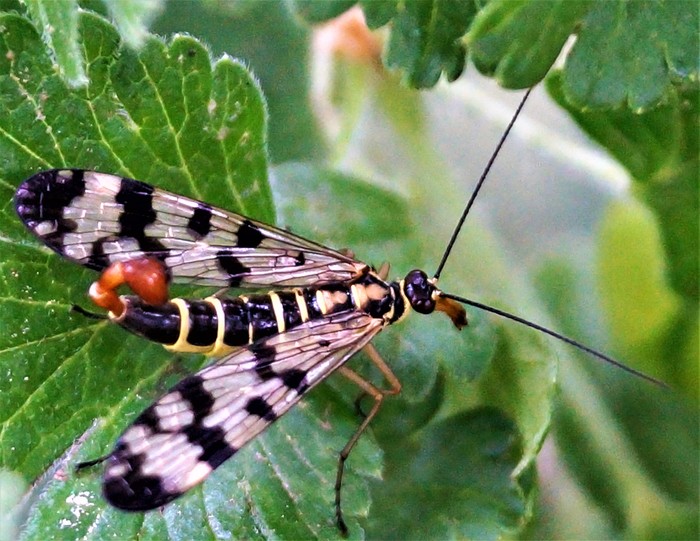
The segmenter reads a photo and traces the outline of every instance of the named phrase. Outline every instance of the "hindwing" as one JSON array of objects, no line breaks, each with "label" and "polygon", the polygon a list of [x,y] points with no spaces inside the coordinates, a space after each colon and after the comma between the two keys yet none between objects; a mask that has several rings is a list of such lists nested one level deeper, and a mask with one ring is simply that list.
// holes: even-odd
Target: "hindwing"
[{"label": "hindwing", "polygon": [[311,388],[323,380],[372,339],[383,328],[384,322],[359,311],[350,311],[310,321],[295,329],[260,340],[225,357],[195,374],[184,379],[142,413],[120,437],[114,450],[107,460],[103,489],[106,499],[116,507],[136,511],[148,510],[166,504],[206,478],[212,471],[286,412]]}]

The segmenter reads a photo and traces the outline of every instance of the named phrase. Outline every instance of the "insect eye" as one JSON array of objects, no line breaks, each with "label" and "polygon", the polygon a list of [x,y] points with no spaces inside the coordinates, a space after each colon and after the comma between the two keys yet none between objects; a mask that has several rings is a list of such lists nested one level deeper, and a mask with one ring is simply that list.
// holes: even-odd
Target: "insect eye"
[{"label": "insect eye", "polygon": [[429,280],[426,274],[420,270],[414,270],[409,272],[404,281],[404,292],[411,306],[417,313],[428,314],[433,312],[435,308],[435,302],[432,297],[432,295],[435,289],[433,284]]}]

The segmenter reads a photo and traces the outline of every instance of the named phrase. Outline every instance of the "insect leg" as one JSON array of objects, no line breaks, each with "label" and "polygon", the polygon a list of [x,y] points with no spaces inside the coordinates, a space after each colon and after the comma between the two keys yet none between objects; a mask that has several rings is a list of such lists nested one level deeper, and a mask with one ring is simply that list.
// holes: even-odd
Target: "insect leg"
[{"label": "insect leg", "polygon": [[[401,389],[401,383],[390,368],[385,362],[374,346],[369,342],[362,350],[369,356],[371,361],[376,365],[391,387],[390,389],[380,390],[385,395],[392,395],[399,394]],[[367,416],[361,405],[362,400],[370,394],[363,389],[356,399],[354,403],[355,408],[358,415],[364,418]]]},{"label": "insect leg", "polygon": [[76,472],[84,469],[89,468],[104,462],[111,456],[109,455],[105,455],[92,460],[85,461],[78,463],[75,467]]},{"label": "insect leg", "polygon": [[395,395],[400,393],[402,387],[401,383],[391,369],[383,359],[375,347],[369,342],[363,349],[364,353],[366,353],[370,359],[380,371],[385,379],[390,385],[390,389],[383,389],[381,392],[385,395]]},{"label": "insect leg", "polygon": [[343,517],[341,505],[341,489],[345,463],[350,453],[360,437],[380,409],[384,397],[398,394],[401,389],[401,383],[382,358],[374,346],[368,344],[364,349],[370,359],[380,371],[391,387],[381,390],[344,365],[338,369],[340,373],[359,387],[363,393],[373,398],[374,403],[358,428],[340,452],[335,487],[335,497],[336,519],[337,525],[343,536],[347,535],[348,529]]},{"label": "insect leg", "polygon": [[231,291],[231,287],[222,287],[224,288],[220,288],[210,296],[215,298],[219,298]]},{"label": "insect leg", "polygon": [[76,304],[71,304],[71,312],[75,312],[87,318],[92,319],[102,320],[107,319],[103,314],[99,314],[87,310],[81,306]]}]

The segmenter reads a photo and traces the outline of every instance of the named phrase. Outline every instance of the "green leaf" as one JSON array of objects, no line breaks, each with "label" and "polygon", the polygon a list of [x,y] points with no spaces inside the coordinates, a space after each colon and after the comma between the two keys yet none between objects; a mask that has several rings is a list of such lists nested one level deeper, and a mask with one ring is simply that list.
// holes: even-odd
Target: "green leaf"
[{"label": "green leaf", "polygon": [[[698,310],[697,301],[682,291],[674,291],[668,278],[667,261],[658,220],[647,207],[635,202],[613,204],[606,212],[601,225],[598,248],[597,282],[602,301],[602,306],[616,350],[635,360],[647,372],[659,375],[678,389],[684,389],[687,395],[697,401],[698,351],[697,344]],[[622,260],[618,254],[624,249],[626,257]],[[685,230],[686,235],[693,236],[692,231]],[[673,363],[668,362],[669,358],[675,359]]]},{"label": "green leaf", "polygon": [[362,1],[360,4],[364,13],[365,19],[369,28],[372,29],[377,29],[389,23],[395,15],[397,11],[397,2],[394,0],[385,0],[383,1]]},{"label": "green leaf", "polygon": [[259,82],[264,94],[269,113],[269,128],[268,135],[269,155],[271,163],[279,163],[290,160],[319,159],[324,156],[324,146],[318,128],[318,120],[312,112],[309,79],[309,32],[290,11],[286,2],[221,2],[215,0],[208,2],[175,1],[167,3],[164,11],[153,23],[152,31],[162,35],[180,32],[187,32],[204,40],[215,54],[231,54],[244,60]]},{"label": "green leaf", "polygon": [[43,39],[52,52],[59,68],[59,72],[68,85],[72,87],[80,87],[88,84],[78,39],[78,0],[27,0],[27,6],[38,26],[42,31]]},{"label": "green leaf", "polygon": [[[562,377],[565,400],[556,411],[555,429],[559,448],[565,462],[589,500],[595,503],[617,537],[640,539],[688,539],[698,537],[697,495],[699,475],[697,462],[698,420],[696,407],[680,402],[665,390],[653,389],[614,375],[595,382],[579,377],[569,383]],[[609,411],[605,404],[620,404]],[[577,413],[577,409],[584,409],[586,416]],[[625,460],[610,460],[624,455]]]},{"label": "green leaf", "polygon": [[501,85],[507,88],[525,88],[533,86],[544,78],[583,15],[591,8],[591,2],[566,0],[529,2],[525,0],[513,1],[496,0],[487,4],[477,15],[466,37],[474,64],[481,72],[495,77]]},{"label": "green leaf", "polygon": [[[491,539],[513,536],[518,533],[532,496],[532,477],[528,476],[518,481],[509,475],[517,464],[519,452],[512,424],[497,411],[484,408],[449,417],[414,435],[409,442],[405,439],[391,447],[401,457],[386,470],[384,482],[376,484],[374,510],[368,532],[372,537],[398,539],[443,539],[454,538]],[[396,497],[401,498],[401,505],[397,505]]]},{"label": "green leaf", "polygon": [[580,108],[610,109],[625,106],[635,110],[648,109],[669,98],[672,83],[682,80],[697,81],[699,67],[698,11],[692,2],[615,1],[601,2],[554,0],[535,2],[499,0],[489,3],[479,12],[467,36],[474,63],[480,71],[495,76],[504,87],[523,88],[532,86],[541,80],[549,70],[570,35],[576,32],[577,39],[566,59],[563,70],[564,90],[567,100]]},{"label": "green leaf", "polygon": [[397,12],[392,22],[392,31],[387,45],[386,56],[386,67],[404,70],[409,85],[415,88],[428,88],[435,85],[443,73],[448,81],[455,81],[461,74],[465,65],[466,50],[460,39],[466,31],[475,13],[474,3],[461,0],[435,1],[409,0],[397,5]]},{"label": "green leaf", "polygon": [[[534,86],[545,77],[571,37],[576,34],[576,42],[566,56],[564,69],[564,92],[568,100],[580,108],[610,109],[624,106],[634,110],[646,110],[669,98],[673,84],[683,81],[697,81],[700,71],[700,37],[697,30],[700,19],[693,3],[681,1],[658,2],[653,0],[592,2],[585,0],[545,0],[534,2],[523,0],[495,0],[484,4],[463,0],[437,1],[430,0],[382,1],[360,1],[369,27],[375,29],[390,24],[385,53],[385,66],[401,70],[405,81],[414,88],[429,88],[436,84],[442,74],[452,82],[463,72],[468,45],[472,60],[479,71],[495,78],[506,88],[526,88]],[[337,16],[347,7],[347,3],[298,2],[298,11],[311,22],[321,22]]]},{"label": "green leaf", "polygon": [[3,530],[0,534],[0,540],[5,541],[10,541],[18,537],[20,524],[19,505],[21,499],[26,492],[28,488],[27,484],[21,476],[15,473],[4,470],[0,470],[0,520],[3,524]]},{"label": "green leaf", "polygon": [[[602,221],[599,242],[599,256],[598,280],[603,307],[607,315],[610,332],[615,343],[619,344],[621,349],[640,361],[644,359],[658,359],[660,355],[658,337],[665,335],[678,316],[681,305],[679,297],[670,289],[665,279],[665,261],[657,224],[648,210],[641,205],[630,202],[611,205]],[[624,261],[615,256],[623,250],[627,253]],[[647,366],[644,370],[656,372],[659,367]]]},{"label": "green leaf", "polygon": [[634,179],[641,182],[663,182],[680,172],[692,172],[693,160],[697,161],[696,147],[697,135],[696,125],[697,117],[697,99],[693,99],[693,91],[690,87],[685,95],[681,92],[673,92],[667,103],[642,114],[623,109],[615,111],[583,111],[569,102],[565,93],[563,72],[556,71],[551,73],[546,82],[548,92],[576,121],[588,134],[607,149],[621,163],[627,168]]},{"label": "green leaf", "polygon": [[677,1],[661,2],[648,1],[632,2],[594,2],[593,7],[583,20],[577,41],[570,53],[564,75],[564,90],[570,102],[593,108],[613,108],[624,106],[635,111],[647,110],[668,97],[673,83],[683,79],[697,80],[700,67],[700,36],[697,31],[700,20],[698,11],[692,2]]},{"label": "green leaf", "polygon": [[[449,82],[456,80],[464,70],[466,59],[466,50],[461,40],[476,11],[476,3],[466,0],[408,0],[368,1],[362,0],[360,4],[365,13],[368,26],[373,29],[390,23],[391,29],[385,52],[385,64],[388,68],[400,70],[406,83],[414,88],[429,88],[435,85],[443,74]],[[325,21],[337,16],[354,3],[343,2],[297,2],[295,4],[300,15],[313,23]]]},{"label": "green leaf", "polygon": [[636,191],[658,216],[665,248],[669,257],[672,283],[677,292],[692,299],[697,305],[699,293],[698,235],[700,208],[697,196],[699,185],[698,126],[700,122],[700,115],[697,84],[680,87],[670,96],[668,102],[654,110],[641,114],[636,114],[628,110],[597,112],[582,112],[567,101],[563,92],[561,73],[554,73],[547,81],[548,91],[574,118],[587,133],[601,144],[623,164],[637,182]]},{"label": "green leaf", "polygon": [[144,42],[148,36],[148,27],[155,17],[163,9],[163,0],[107,0],[106,5],[124,42],[133,48],[139,48]]},{"label": "green leaf", "polygon": [[356,0],[335,0],[331,2],[320,2],[316,0],[293,0],[292,4],[297,14],[309,22],[314,23],[324,22],[340,15],[351,8],[356,2]]},{"label": "green leaf", "polygon": [[[695,538],[698,531],[697,509],[698,501],[698,413],[695,405],[682,399],[677,392],[659,388],[604,366],[591,366],[583,357],[561,369],[561,392],[554,416],[553,431],[557,446],[556,454],[548,453],[548,467],[541,470],[546,498],[565,489],[567,497],[549,505],[560,514],[543,518],[552,530],[534,532],[533,538],[550,536],[559,531],[566,537],[675,538]],[[675,387],[674,379],[665,375],[676,368],[668,365],[681,363],[678,342],[668,353],[659,347],[664,343],[657,338],[665,332],[662,317],[668,317],[668,291],[659,280],[658,269],[660,254],[653,241],[658,239],[648,212],[636,204],[617,202],[606,213],[602,227],[608,250],[602,265],[608,269],[605,282],[600,281],[602,303],[607,308],[611,303],[608,294],[620,305],[615,313],[618,319],[611,328],[613,339],[619,338],[619,326],[627,327],[640,343],[623,342],[612,348],[619,359],[664,379]],[[571,336],[585,335],[588,323],[579,316],[591,293],[578,286],[576,274],[572,268],[559,262],[548,261],[541,274],[541,293],[561,322],[570,323],[563,329]],[[654,297],[661,304],[641,315],[636,311]],[[612,217],[628,227],[617,232]],[[621,241],[612,251],[611,235]],[[697,366],[696,347],[691,357]],[[584,513],[581,504],[593,508]],[[639,324],[639,328],[632,329],[631,321]],[[698,382],[697,374],[687,382]]]}]

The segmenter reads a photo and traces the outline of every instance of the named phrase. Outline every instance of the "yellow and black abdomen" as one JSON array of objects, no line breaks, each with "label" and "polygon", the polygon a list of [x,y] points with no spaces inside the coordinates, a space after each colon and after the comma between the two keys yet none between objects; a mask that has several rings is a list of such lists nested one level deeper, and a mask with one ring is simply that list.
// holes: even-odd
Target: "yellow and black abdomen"
[{"label": "yellow and black abdomen", "polygon": [[265,337],[285,332],[311,320],[320,319],[330,314],[357,309],[350,283],[335,283],[316,288],[300,288],[263,294],[225,298],[209,297],[202,300],[173,299],[162,305],[150,305],[137,296],[123,296],[125,309],[122,315],[112,319],[131,332],[163,345],[167,349],[180,352],[195,352],[221,356],[233,349],[253,343]]}]

